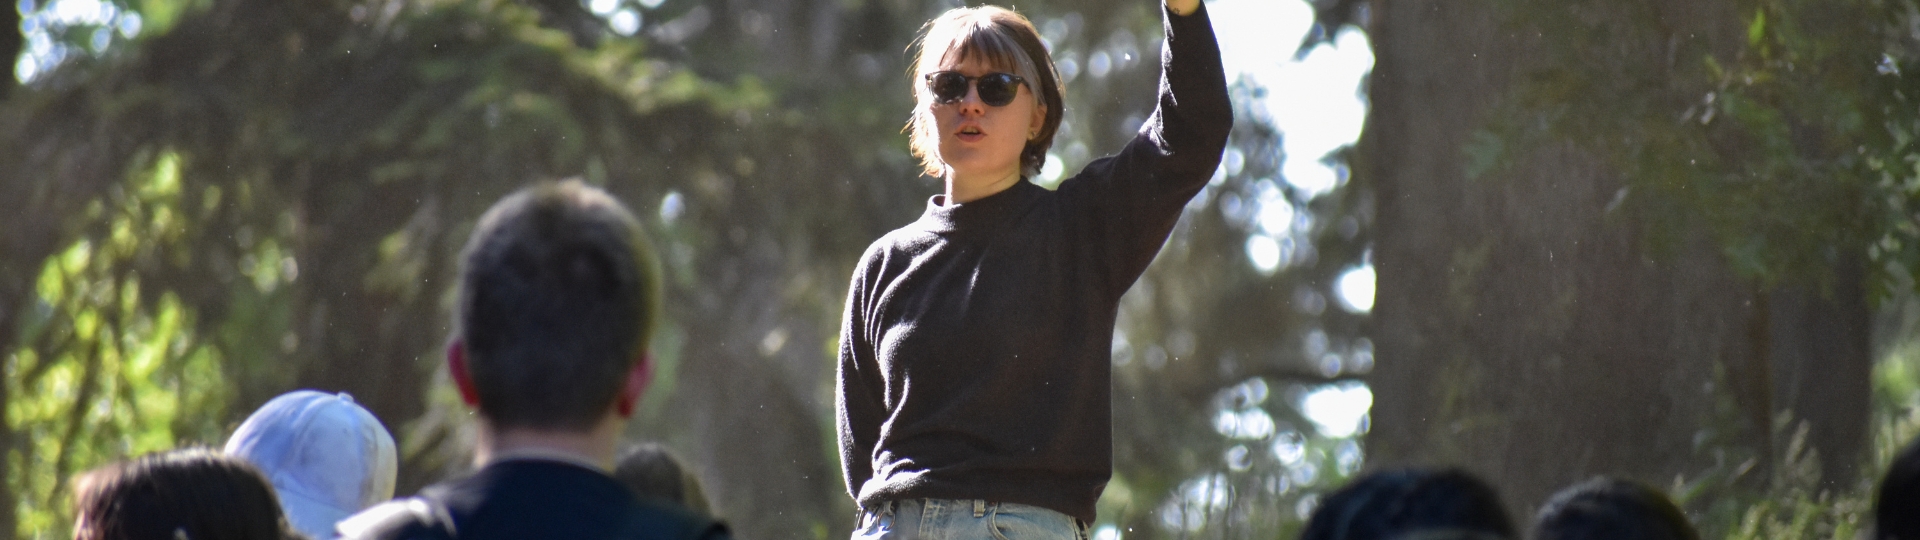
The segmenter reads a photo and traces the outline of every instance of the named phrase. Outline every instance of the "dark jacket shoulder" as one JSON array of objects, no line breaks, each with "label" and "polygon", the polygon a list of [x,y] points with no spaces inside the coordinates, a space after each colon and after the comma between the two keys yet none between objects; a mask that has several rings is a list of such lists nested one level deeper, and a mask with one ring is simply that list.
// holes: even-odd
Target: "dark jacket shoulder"
[{"label": "dark jacket shoulder", "polygon": [[556,462],[523,461],[491,464],[472,475],[426,488],[420,495],[380,504],[348,519],[337,526],[344,538],[380,540],[432,540],[548,537],[663,540],[699,540],[731,538],[725,526],[710,518],[669,504],[639,499],[615,480],[595,470]]},{"label": "dark jacket shoulder", "polygon": [[730,530],[721,522],[682,506],[643,498],[637,501],[638,511],[634,513],[636,530],[643,531],[646,538],[709,540],[731,540]]}]

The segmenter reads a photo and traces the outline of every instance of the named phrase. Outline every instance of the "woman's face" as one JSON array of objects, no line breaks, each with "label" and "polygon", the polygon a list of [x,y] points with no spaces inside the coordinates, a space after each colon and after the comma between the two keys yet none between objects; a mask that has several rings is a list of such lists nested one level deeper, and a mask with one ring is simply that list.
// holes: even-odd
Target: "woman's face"
[{"label": "woman's face", "polygon": [[996,72],[1012,72],[1008,69],[1000,69],[974,56],[961,61],[947,60],[936,69],[928,72],[953,71],[970,78],[965,97],[954,103],[942,103],[932,98],[923,73],[918,82],[924,99],[931,100],[930,111],[939,134],[939,157],[947,165],[949,180],[994,182],[1019,173],[1020,155],[1031,133],[1037,131],[1045,121],[1045,109],[1037,104],[1034,93],[1026,84],[1020,84],[1012,101],[1002,106],[987,105],[980,97],[978,77]]}]

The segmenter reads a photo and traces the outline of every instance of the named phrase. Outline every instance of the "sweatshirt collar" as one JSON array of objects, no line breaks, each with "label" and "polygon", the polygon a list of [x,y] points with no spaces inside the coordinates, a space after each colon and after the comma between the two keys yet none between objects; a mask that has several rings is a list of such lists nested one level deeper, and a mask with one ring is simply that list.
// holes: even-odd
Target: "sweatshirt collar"
[{"label": "sweatshirt collar", "polygon": [[1023,178],[1019,182],[998,193],[963,204],[943,205],[946,195],[935,195],[930,197],[925,211],[919,221],[920,226],[927,231],[942,234],[970,233],[995,229],[1009,223],[1023,213],[1029,202],[1046,190]]}]

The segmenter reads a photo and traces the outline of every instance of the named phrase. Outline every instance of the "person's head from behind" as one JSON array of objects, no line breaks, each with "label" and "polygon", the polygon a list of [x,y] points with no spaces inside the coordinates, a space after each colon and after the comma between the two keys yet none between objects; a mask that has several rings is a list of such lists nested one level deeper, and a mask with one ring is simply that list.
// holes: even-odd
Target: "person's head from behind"
[{"label": "person's head from behind", "polygon": [[911,81],[917,104],[907,126],[912,153],[921,160],[925,174],[946,177],[981,177],[993,181],[1015,173],[1031,176],[1040,170],[1060,123],[1063,110],[1059,76],[1034,26],[1023,15],[995,6],[953,8],[926,24],[917,42]]},{"label": "person's head from behind", "polygon": [[314,538],[332,537],[335,523],[363,509],[392,498],[397,476],[397,451],[391,435],[370,412],[356,404],[350,395],[301,390],[277,396],[254,412],[239,426],[223,448],[224,453],[248,460],[269,479],[293,528]]},{"label": "person's head from behind", "polygon": [[572,180],[528,187],[503,198],[481,217],[462,253],[454,337],[448,351],[450,369],[464,400],[479,411],[484,430],[591,433],[630,416],[649,375],[646,349],[660,298],[656,264],[634,216],[605,191]]},{"label": "person's head from behind", "polygon": [[1535,540],[1698,540],[1698,535],[1679,508],[1661,492],[1637,483],[1608,477],[1598,477],[1563,489],[1548,500],[1536,516],[1533,531]]},{"label": "person's head from behind", "polygon": [[1353,481],[1325,498],[1311,515],[1300,538],[1304,540],[1509,540],[1517,538],[1496,492],[1488,485],[1463,471],[1455,470],[1402,469],[1371,473]]},{"label": "person's head from behind", "polygon": [[75,482],[75,540],[276,540],[295,537],[288,527],[275,494],[259,471],[242,459],[203,449],[186,449],[145,455],[132,461],[116,463],[82,474]]},{"label": "person's head from behind", "polygon": [[1916,438],[1905,446],[1895,457],[1881,481],[1875,501],[1875,538],[1879,540],[1920,540],[1920,438]]},{"label": "person's head from behind", "polygon": [[618,459],[613,476],[643,498],[654,499],[680,505],[704,514],[711,510],[698,481],[679,459],[661,445],[654,443],[642,443],[627,447]]}]

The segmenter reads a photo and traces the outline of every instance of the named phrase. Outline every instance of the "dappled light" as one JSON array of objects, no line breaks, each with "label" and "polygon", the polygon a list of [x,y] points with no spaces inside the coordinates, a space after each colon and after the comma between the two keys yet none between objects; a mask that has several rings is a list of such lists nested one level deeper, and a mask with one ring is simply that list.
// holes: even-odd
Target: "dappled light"
[{"label": "dappled light", "polygon": [[1367,111],[1363,82],[1374,65],[1372,50],[1363,30],[1351,27],[1337,29],[1334,39],[1291,56],[1279,52],[1295,49],[1312,29],[1315,14],[1310,3],[1249,0],[1223,0],[1210,4],[1221,33],[1223,61],[1230,67],[1230,76],[1243,77],[1263,90],[1252,104],[1252,120],[1270,122],[1284,134],[1282,148],[1285,158],[1281,173],[1283,180],[1310,200],[1344,184],[1350,174],[1343,160],[1329,159],[1331,154],[1358,141]]},{"label": "dappled light", "polygon": [[75,56],[99,56],[117,42],[132,39],[140,35],[144,23],[141,13],[122,9],[120,5],[110,0],[48,0],[43,4],[33,0],[19,0],[17,7],[22,16],[20,31],[28,46],[14,65],[14,75],[19,82],[31,82]]},{"label": "dappled light", "polygon": [[1374,268],[1370,264],[1357,267],[1340,274],[1335,286],[1337,297],[1344,309],[1357,314],[1368,313],[1372,308],[1376,291],[1376,276]]},{"label": "dappled light", "polygon": [[1331,438],[1346,438],[1365,431],[1368,423],[1367,414],[1373,402],[1373,394],[1363,383],[1344,383],[1337,385],[1329,385],[1306,391],[1300,399],[1298,407],[1313,423],[1318,433]]}]

